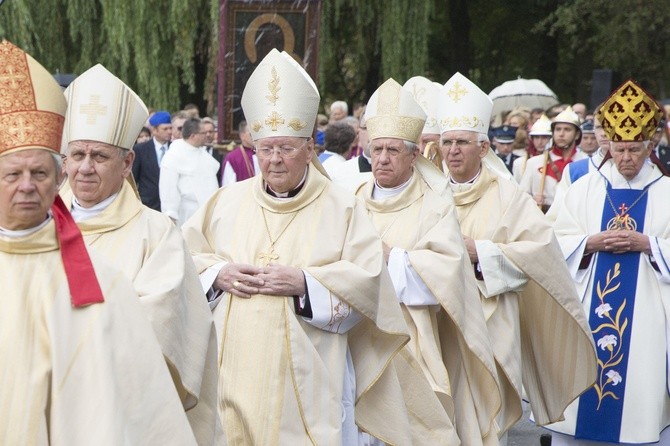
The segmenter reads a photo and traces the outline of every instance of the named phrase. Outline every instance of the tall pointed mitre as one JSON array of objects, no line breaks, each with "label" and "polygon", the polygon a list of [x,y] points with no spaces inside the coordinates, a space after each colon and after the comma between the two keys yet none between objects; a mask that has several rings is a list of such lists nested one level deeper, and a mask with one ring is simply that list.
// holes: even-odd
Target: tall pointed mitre
[{"label": "tall pointed mitre", "polygon": [[[1,41],[0,46],[0,157],[21,151],[38,149],[56,153],[60,151],[65,111],[67,105],[61,89],[47,70],[25,52],[8,41]],[[51,209],[55,224],[63,265],[68,282],[72,306],[77,307],[103,302],[104,299],[81,233],[61,198],[57,195]]]},{"label": "tall pointed mitre", "polygon": [[403,86],[406,89],[411,93],[414,99],[422,108],[426,115],[426,120],[421,134],[441,134],[438,117],[439,93],[443,85],[431,81],[423,76],[416,76],[409,79]]},{"label": "tall pointed mitre", "polygon": [[453,130],[466,130],[484,134],[488,132],[493,106],[491,99],[477,86],[463,75],[457,72],[444,85],[440,95],[440,102],[439,113],[441,133]]},{"label": "tall pointed mitre", "polygon": [[132,149],[142,128],[148,117],[148,110],[144,103],[134,91],[99,63],[76,78],[65,91],[68,107],[66,117],[63,142],[66,144],[73,141],[86,140],[101,142],[125,149]]},{"label": "tall pointed mitre", "polygon": [[65,112],[67,105],[59,86],[48,71],[29,55],[8,41],[3,40],[0,44],[0,155],[28,149],[43,149],[59,153]]},{"label": "tall pointed mitre", "polygon": [[421,107],[414,99],[409,90],[404,88],[393,79],[389,77],[373,94],[368,102],[365,114],[369,140],[380,138],[395,138],[416,143],[421,135],[426,119],[426,114]]},{"label": "tall pointed mitre", "polygon": [[308,137],[312,136],[320,99],[317,87],[305,70],[286,52],[273,49],[268,54],[255,69],[248,80],[241,98],[241,104],[254,140],[276,136]]},{"label": "tall pointed mitre", "polygon": [[651,140],[662,117],[662,110],[653,97],[640,86],[632,80],[627,80],[612,93],[597,112],[596,116],[601,124],[608,138],[613,141],[644,141]]}]

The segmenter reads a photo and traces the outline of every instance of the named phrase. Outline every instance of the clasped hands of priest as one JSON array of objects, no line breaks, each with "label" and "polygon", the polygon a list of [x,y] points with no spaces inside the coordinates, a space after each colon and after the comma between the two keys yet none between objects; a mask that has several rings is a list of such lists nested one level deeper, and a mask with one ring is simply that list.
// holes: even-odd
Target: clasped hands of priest
[{"label": "clasped hands of priest", "polygon": [[305,280],[303,271],[299,268],[271,263],[263,267],[239,263],[229,263],[220,270],[214,283],[214,288],[222,290],[243,298],[249,298],[257,294],[285,297],[296,296],[301,296],[305,294]]},{"label": "clasped hands of priest", "polygon": [[588,237],[586,242],[585,255],[600,251],[609,252],[616,254],[631,252],[640,252],[651,255],[651,248],[649,238],[647,235],[631,230],[625,229],[615,230],[603,231]]}]

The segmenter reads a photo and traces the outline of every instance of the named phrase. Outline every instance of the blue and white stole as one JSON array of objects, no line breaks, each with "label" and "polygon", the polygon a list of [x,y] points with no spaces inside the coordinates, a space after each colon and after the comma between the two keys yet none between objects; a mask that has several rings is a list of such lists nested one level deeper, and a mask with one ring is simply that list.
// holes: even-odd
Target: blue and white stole
[{"label": "blue and white stole", "polygon": [[[598,372],[595,385],[580,397],[575,434],[575,438],[611,442],[619,442],[622,421],[625,389],[627,380],[627,370],[640,257],[641,252],[631,252],[619,254],[608,252],[598,252],[596,258],[593,290],[588,318],[596,346],[598,361]],[[647,191],[653,182],[641,190],[627,189],[614,189],[607,181],[607,194],[602,211],[601,230],[621,228],[643,232],[648,195]]]}]

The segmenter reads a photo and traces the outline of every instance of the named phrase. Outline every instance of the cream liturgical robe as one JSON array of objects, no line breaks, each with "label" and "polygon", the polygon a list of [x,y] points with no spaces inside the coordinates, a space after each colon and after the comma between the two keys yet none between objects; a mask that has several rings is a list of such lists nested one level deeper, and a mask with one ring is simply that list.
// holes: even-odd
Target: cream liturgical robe
[{"label": "cream liturgical robe", "polygon": [[53,220],[33,234],[16,238],[0,235],[0,272],[4,289],[0,295],[0,388],[0,444],[5,445],[191,445],[195,442],[154,335],[129,281],[119,272],[91,255],[105,302],[73,309]]},{"label": "cream liturgical robe", "polygon": [[[405,397],[399,383],[398,372],[390,363],[409,339],[388,273],[384,265],[381,243],[358,200],[335,186],[311,165],[302,190],[291,200],[275,199],[265,192],[262,178],[258,177],[220,189],[182,228],[200,273],[223,261],[264,266],[268,262],[271,240],[275,242],[274,263],[299,267],[331,292],[331,296],[352,307],[336,306],[329,322],[318,328],[295,314],[291,297],[255,295],[248,299],[225,294],[213,313],[219,341],[219,406],[228,445],[254,444],[273,445],[296,444],[341,445],[343,418],[342,398],[348,349],[355,369],[355,421],[361,430],[393,445],[438,444],[445,436],[444,427],[431,421],[432,413],[418,413],[404,406]],[[364,317],[346,333],[336,333],[344,316],[337,307],[344,311],[354,310]],[[423,408],[418,394],[417,408]]]},{"label": "cream liturgical robe", "polygon": [[[656,166],[646,164],[634,180],[628,181],[620,175],[613,163],[607,163],[600,170],[578,179],[567,191],[561,211],[554,225],[555,231],[581,298],[583,309],[591,325],[600,360],[596,385],[566,409],[566,420],[548,428],[584,439],[604,441],[609,443],[645,444],[659,442],[659,432],[665,430],[660,445],[669,443],[670,407],[668,364],[670,337],[670,239],[670,211],[667,203],[670,195],[670,179],[663,177]],[[649,237],[652,255],[641,253],[597,253],[592,256],[586,268],[580,270],[587,237],[602,231],[615,209],[618,215],[624,205],[638,230]]]},{"label": "cream liturgical robe", "polygon": [[[121,191],[108,207],[93,217],[82,220],[75,218],[87,245],[130,278],[151,323],[188,416],[199,444],[211,444],[215,435],[216,417],[216,341],[212,318],[191,257],[178,230],[166,216],[142,205],[128,182],[124,181]],[[66,205],[70,207],[73,199],[72,191],[68,188],[62,192]]]},{"label": "cream liturgical robe", "polygon": [[477,281],[498,368],[504,403],[499,423],[502,430],[506,431],[522,414],[521,401],[522,383],[530,402],[536,422],[542,425],[561,419],[565,407],[591,385],[596,379],[596,359],[589,329],[565,264],[552,230],[531,198],[515,184],[492,173],[485,165],[473,184],[451,184],[463,234],[475,239],[484,279]]},{"label": "cream liturgical robe", "polygon": [[[496,379],[495,365],[472,268],[463,243],[453,203],[431,188],[416,168],[407,187],[395,196],[379,200],[373,199],[374,179],[359,188],[357,195],[364,202],[375,227],[388,246],[402,250],[399,255],[407,258],[412,269],[427,288],[423,294],[419,288],[404,285],[405,270],[392,276],[402,303],[402,309],[412,337],[408,347],[419,363],[440,400],[454,404],[455,424],[463,445],[498,444],[497,433],[493,423],[501,405]],[[413,288],[415,294],[405,296],[405,291]],[[425,304],[433,298],[434,305]]]}]

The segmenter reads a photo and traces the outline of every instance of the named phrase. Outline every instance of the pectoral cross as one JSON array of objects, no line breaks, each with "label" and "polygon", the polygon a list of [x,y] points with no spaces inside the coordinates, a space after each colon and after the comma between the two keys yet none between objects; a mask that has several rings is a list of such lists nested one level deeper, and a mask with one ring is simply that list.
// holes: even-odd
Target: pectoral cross
[{"label": "pectoral cross", "polygon": [[277,260],[279,257],[274,251],[272,251],[268,253],[260,253],[258,257],[258,259],[262,261],[264,264],[264,266],[268,266],[273,260]]},{"label": "pectoral cross", "polygon": [[620,212],[619,216],[624,216],[627,212],[629,209],[624,202],[623,204],[621,204],[619,208]]}]

